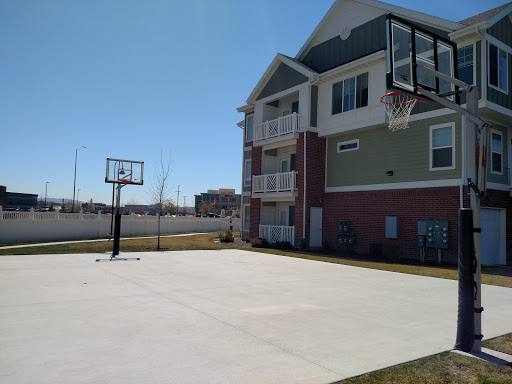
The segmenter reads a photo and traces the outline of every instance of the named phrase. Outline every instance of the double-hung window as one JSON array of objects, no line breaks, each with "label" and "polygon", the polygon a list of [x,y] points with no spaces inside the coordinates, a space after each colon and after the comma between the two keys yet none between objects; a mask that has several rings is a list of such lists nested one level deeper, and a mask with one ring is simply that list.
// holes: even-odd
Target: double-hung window
[{"label": "double-hung window", "polygon": [[489,67],[488,71],[489,75],[489,84],[493,87],[503,92],[508,93],[508,53],[504,50],[489,42],[488,44],[489,60]]},{"label": "double-hung window", "polygon": [[457,50],[458,72],[458,78],[467,84],[472,85],[474,80],[473,73],[473,45],[468,45]]},{"label": "double-hung window", "polygon": [[244,186],[250,186],[251,184],[251,170],[252,162],[251,160],[247,160],[245,161],[244,174]]},{"label": "double-hung window", "polygon": [[503,174],[503,136],[501,132],[495,130],[491,130],[491,172],[495,174]]},{"label": "double-hung window", "polygon": [[340,82],[333,84],[332,93],[332,115],[349,111],[358,108],[366,107],[368,104],[368,72],[360,75],[346,79]]},{"label": "double-hung window", "polygon": [[435,125],[430,127],[430,170],[440,170],[455,169],[455,127],[454,123],[446,123],[444,124]]},{"label": "double-hung window", "polygon": [[253,140],[253,124],[254,116],[252,115],[250,116],[248,116],[246,120],[246,141],[248,142]]}]

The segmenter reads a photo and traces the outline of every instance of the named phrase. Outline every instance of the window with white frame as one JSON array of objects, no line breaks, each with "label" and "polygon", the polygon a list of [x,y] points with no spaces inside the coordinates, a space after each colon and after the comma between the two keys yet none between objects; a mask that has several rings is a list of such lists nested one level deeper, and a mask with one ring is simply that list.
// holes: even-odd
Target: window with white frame
[{"label": "window with white frame", "polygon": [[360,149],[359,148],[359,139],[355,139],[353,140],[345,141],[337,143],[337,153],[346,152],[356,150]]},{"label": "window with white frame", "polygon": [[473,45],[467,45],[469,46],[462,47],[457,50],[458,79],[466,83],[467,84],[472,85],[474,80],[473,73]]},{"label": "window with white frame", "polygon": [[250,228],[250,205],[244,205],[244,209],[243,213],[244,217],[243,218],[243,231],[248,231]]},{"label": "window with white frame", "polygon": [[247,117],[246,122],[246,141],[252,141],[253,139],[253,123],[254,117],[255,116],[251,115]]},{"label": "window with white frame", "polygon": [[503,134],[499,131],[491,130],[491,172],[495,174],[503,174]]},{"label": "window with white frame", "polygon": [[368,72],[360,75],[346,79],[340,82],[333,84],[332,93],[332,115],[349,111],[358,108],[366,107],[368,104]]},{"label": "window with white frame", "polygon": [[250,186],[251,184],[251,172],[252,162],[249,158],[249,160],[245,160],[244,175],[244,185],[246,186]]},{"label": "window with white frame", "polygon": [[430,170],[440,170],[455,169],[455,123],[446,123],[444,124],[435,125],[430,127]]},{"label": "window with white frame", "polygon": [[488,45],[489,58],[488,59],[489,69],[488,67],[489,84],[493,87],[498,89],[508,94],[508,55],[506,51],[489,42]]}]

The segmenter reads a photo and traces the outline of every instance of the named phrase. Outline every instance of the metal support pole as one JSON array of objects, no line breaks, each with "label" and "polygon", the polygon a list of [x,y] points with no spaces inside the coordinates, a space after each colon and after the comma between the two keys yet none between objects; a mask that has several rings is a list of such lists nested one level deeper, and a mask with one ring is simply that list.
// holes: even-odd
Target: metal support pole
[{"label": "metal support pole", "polygon": [[[475,340],[472,348],[472,352],[481,352],[481,341],[482,337],[481,330],[481,256],[480,207],[480,200],[474,188],[469,187],[470,199],[470,207],[473,212],[473,240],[476,263],[476,268],[474,268],[474,283],[475,287],[474,304],[475,311],[474,316],[474,326]],[[479,160],[477,165],[475,160],[476,145],[476,141],[479,134],[479,127],[475,124],[473,120],[463,115],[468,133],[468,145],[469,157],[467,167],[472,182],[476,184],[478,189],[483,191],[485,187],[483,184],[484,179],[481,173],[486,171],[480,165],[484,161],[483,156],[483,143],[480,144]],[[467,112],[473,116],[478,116],[478,87],[473,87],[466,93],[467,97]]]},{"label": "metal support pole", "polygon": [[116,208],[115,225],[114,236],[113,253],[113,257],[119,255],[120,230],[121,224],[120,200],[120,191],[122,187],[123,186],[119,183],[117,187]]}]

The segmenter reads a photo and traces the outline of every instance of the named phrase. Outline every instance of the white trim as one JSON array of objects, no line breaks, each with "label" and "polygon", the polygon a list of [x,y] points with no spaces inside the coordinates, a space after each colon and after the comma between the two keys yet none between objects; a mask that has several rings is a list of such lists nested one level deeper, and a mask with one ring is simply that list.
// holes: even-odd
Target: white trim
[{"label": "white trim", "polygon": [[284,64],[308,78],[307,84],[310,79],[317,75],[317,72],[306,68],[305,66],[300,65],[289,58],[279,53],[278,53],[273,60],[249,96],[247,100],[247,104],[251,104],[256,101],[256,98],[268,81],[273,75],[279,66],[280,62]]},{"label": "white trim", "polygon": [[[510,76],[509,69],[509,59],[508,55],[512,53],[512,49],[497,39],[489,35],[486,35],[486,43],[485,45],[487,61],[487,86],[494,89],[507,95],[509,94],[508,85]],[[490,83],[490,61],[491,57],[489,44],[494,45],[498,50],[498,57],[495,59],[498,60],[499,54],[500,49],[506,53],[506,62],[505,67],[507,74],[506,89],[502,89]],[[499,76],[499,60],[498,63],[497,75]],[[499,78],[498,83],[499,85]]]},{"label": "white trim", "polygon": [[[243,185],[244,187],[248,187],[252,185],[252,158],[250,159],[246,159],[244,162],[244,170]],[[250,162],[251,162],[251,172],[248,176],[246,173],[247,173],[247,163]],[[247,181],[249,181],[248,185],[247,182]]]},{"label": "white trim", "polygon": [[409,182],[393,183],[379,184],[359,185],[336,187],[326,187],[325,190],[326,193],[337,192],[348,192],[365,191],[384,190],[407,189],[432,188],[439,187],[453,187],[458,186],[464,181],[461,179],[445,179],[443,180],[419,181]]},{"label": "white trim", "polygon": [[441,109],[426,112],[422,113],[416,114],[411,115],[409,121],[415,121],[433,118],[438,117],[459,113],[456,111],[446,107]]},{"label": "white trim", "polygon": [[[489,109],[500,113],[508,116],[512,118],[512,110],[499,105],[495,103],[491,102],[487,100],[483,100],[481,104],[479,104],[479,108],[489,108]],[[510,127],[512,126],[512,122],[511,121],[510,125],[504,127]],[[503,126],[503,123],[498,124]]]},{"label": "white trim", "polygon": [[510,191],[510,189],[508,185],[507,184],[503,184],[491,182],[487,182],[487,190],[491,189],[501,191]]},{"label": "white trim", "polygon": [[[342,153],[357,150],[359,150],[359,139],[354,139],[352,140],[351,140],[340,142],[337,143],[337,153]],[[341,145],[347,145],[352,144],[355,143],[357,144],[355,148],[341,149],[340,148]]]},{"label": "white trim", "polygon": [[[455,154],[456,149],[455,136],[455,122],[449,122],[447,123],[437,124],[429,127],[429,171],[437,171],[452,170],[456,168],[455,159],[456,161]],[[451,146],[447,146],[435,148],[432,147],[432,134],[433,130],[438,129],[445,128],[450,126],[452,130],[452,141]],[[452,147],[452,165],[448,167],[433,167],[433,158],[432,154],[434,149],[440,149],[447,148]]]},{"label": "white trim", "polygon": [[[242,210],[242,221],[241,225],[242,229],[242,232],[249,231],[250,229],[250,204],[242,204],[243,209]],[[249,222],[248,224],[249,228],[245,228],[245,211],[246,207],[249,207]]]},{"label": "white trim", "polygon": [[[503,132],[493,129],[491,129],[490,146],[490,160],[491,166],[490,170],[492,174],[501,175],[503,175],[504,165],[503,156],[504,158],[504,136]],[[492,157],[493,152],[501,155],[501,172],[497,172],[493,170],[493,155]],[[493,151],[492,134],[496,134],[500,136],[501,140],[501,153]]]},{"label": "white trim", "polygon": [[[243,151],[252,151],[253,147],[251,146],[244,146],[243,149]],[[245,142],[244,143],[245,145]]]},{"label": "white trim", "polygon": [[[457,30],[465,27],[465,25],[422,13],[397,6],[374,0],[352,0],[387,12],[393,13],[399,16],[412,19],[413,22],[417,22],[440,29],[443,29],[448,31]],[[314,38],[323,28],[329,21],[330,17],[334,14],[340,4],[347,0],[336,0],[325,15],[299,51],[295,58],[300,59],[303,54],[305,54]],[[355,25],[353,28],[357,27],[359,25]]]},{"label": "white trim", "polygon": [[386,50],[381,50],[369,55],[355,60],[332,69],[319,75],[317,79],[311,84],[321,84],[325,82],[333,80],[337,77],[342,79],[348,75],[353,72],[370,72],[368,68],[373,65],[381,61],[385,61],[386,57]]},{"label": "white trim", "polygon": [[279,148],[287,146],[296,145],[297,143],[297,139],[295,138],[293,139],[291,139],[283,140],[277,143],[263,144],[261,147],[263,152],[264,151]]},{"label": "white trim", "polygon": [[489,28],[499,21],[503,18],[507,16],[511,11],[512,13],[512,5],[509,5],[503,9],[498,13],[492,17],[488,20],[487,21],[487,28]]},{"label": "white trim", "polygon": [[251,196],[251,192],[249,191],[244,191],[240,194],[243,196],[249,196],[249,197]]},{"label": "white trim", "polygon": [[251,197],[260,199],[263,201],[294,201],[294,200],[298,195],[298,191],[296,190],[294,191],[272,192],[258,192],[252,193]]},{"label": "white trim", "polygon": [[[254,113],[252,113],[246,115],[245,122],[244,135],[245,143],[254,141],[254,126],[255,128],[254,119]],[[248,126],[248,119],[251,118],[252,118],[252,139],[248,140],[247,138]]]},{"label": "white trim", "polygon": [[300,84],[299,84],[291,88],[287,89],[275,94],[273,94],[264,98],[257,100],[258,103],[266,103],[274,101],[289,95],[296,92],[299,92],[301,89],[309,87],[309,82],[305,82]]}]

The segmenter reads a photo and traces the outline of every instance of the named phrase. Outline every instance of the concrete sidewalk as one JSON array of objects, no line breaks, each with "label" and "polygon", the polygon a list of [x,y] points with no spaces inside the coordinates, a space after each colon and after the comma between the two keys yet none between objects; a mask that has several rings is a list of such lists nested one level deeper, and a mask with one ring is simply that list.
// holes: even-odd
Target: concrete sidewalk
[{"label": "concrete sidewalk", "polygon": [[[455,342],[457,307],[457,282],[244,251],[243,250],[198,251],[137,253],[141,261],[94,262],[101,254],[10,256],[0,257],[0,375],[2,383],[257,383],[328,383],[451,349]],[[512,332],[512,289],[484,285],[482,289],[483,303],[483,331],[485,339]]]}]

